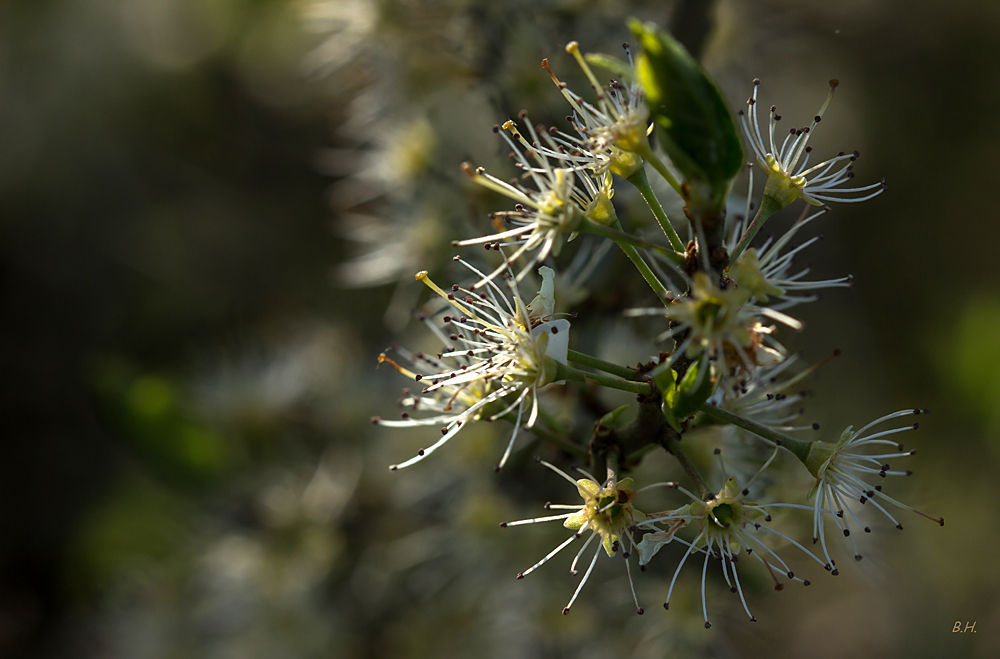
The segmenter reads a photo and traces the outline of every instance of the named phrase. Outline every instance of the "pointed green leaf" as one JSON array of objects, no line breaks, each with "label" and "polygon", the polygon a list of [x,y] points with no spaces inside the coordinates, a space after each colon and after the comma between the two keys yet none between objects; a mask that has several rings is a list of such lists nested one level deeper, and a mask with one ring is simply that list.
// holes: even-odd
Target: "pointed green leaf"
[{"label": "pointed green leaf", "polygon": [[671,161],[687,180],[707,183],[715,192],[728,193],[731,181],[744,166],[744,155],[741,141],[727,103],[713,81],[693,57],[671,36],[652,25],[633,19],[629,26],[644,48],[636,62],[636,71],[645,91],[651,114],[658,128],[658,137]]},{"label": "pointed green leaf", "polygon": [[616,423],[623,413],[629,409],[630,405],[624,405],[609,412],[602,417],[599,422],[599,426],[608,429],[616,428]]}]

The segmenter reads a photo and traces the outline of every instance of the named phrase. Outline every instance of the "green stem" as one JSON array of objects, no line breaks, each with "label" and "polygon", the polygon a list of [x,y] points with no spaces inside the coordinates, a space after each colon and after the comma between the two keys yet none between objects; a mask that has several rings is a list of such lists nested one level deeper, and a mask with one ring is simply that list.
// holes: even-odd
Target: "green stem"
[{"label": "green stem", "polygon": [[678,265],[682,265],[684,261],[684,252],[676,252],[671,249],[622,231],[620,223],[616,220],[614,225],[608,226],[587,218],[581,227],[583,231],[596,234],[610,239],[621,245],[625,244],[634,247],[644,249],[657,254],[669,260]]},{"label": "green stem", "polygon": [[711,416],[742,428],[790,451],[804,463],[807,458],[813,442],[797,439],[786,435],[761,424],[710,404],[706,403],[699,407],[701,411]]},{"label": "green stem", "polygon": [[599,359],[571,349],[568,352],[568,360],[572,362],[609,373],[620,377],[627,380],[633,380],[636,372],[632,369]]},{"label": "green stem", "polygon": [[685,198],[681,185],[677,178],[673,175],[661,160],[655,154],[648,144],[644,144],[642,149],[635,152],[650,163],[653,167],[671,186],[682,198]]},{"label": "green stem", "polygon": [[640,167],[635,173],[626,180],[635,186],[643,197],[656,218],[672,247],[679,252],[685,252],[684,244],[676,232],[650,185],[644,168]]},{"label": "green stem", "polygon": [[668,292],[639,254],[635,246],[624,240],[619,235],[627,237],[629,241],[638,240],[622,232],[589,220],[586,220],[582,227],[583,230],[612,239],[619,246],[653,290],[661,301],[665,301],[668,296]]},{"label": "green stem", "polygon": [[631,393],[651,396],[655,394],[655,386],[651,383],[643,383],[625,380],[600,373],[592,373],[576,369],[565,364],[557,362],[558,366],[554,380],[568,380],[590,384],[594,384]]},{"label": "green stem", "polygon": [[764,196],[758,211],[750,225],[729,257],[730,263],[734,263],[748,246],[768,218],[777,211],[781,210],[781,206],[777,200],[770,196]]},{"label": "green stem", "polygon": [[702,499],[708,499],[712,494],[705,481],[681,446],[679,436],[672,433],[669,437],[663,441],[664,448],[674,456],[688,475],[694,482]]},{"label": "green stem", "polygon": [[609,481],[613,484],[617,484],[617,468],[620,457],[620,452],[617,447],[611,447],[605,455],[607,477],[607,481]]}]

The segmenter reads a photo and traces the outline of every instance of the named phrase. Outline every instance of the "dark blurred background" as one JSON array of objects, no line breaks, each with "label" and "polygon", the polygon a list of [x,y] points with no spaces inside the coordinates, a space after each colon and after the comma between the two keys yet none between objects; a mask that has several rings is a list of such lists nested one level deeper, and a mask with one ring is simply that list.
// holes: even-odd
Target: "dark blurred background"
[{"label": "dark blurred background", "polygon": [[[1000,4],[895,0],[662,2],[582,0],[10,0],[0,4],[0,370],[5,376],[0,467],[0,657],[567,657],[687,655],[721,657],[998,656],[1000,570],[991,558],[1000,536],[990,500],[1000,440],[1000,275],[995,266],[1000,224],[996,219],[1000,90]],[[385,467],[413,454],[422,437],[376,429],[367,420],[392,408],[402,381],[374,365],[379,351],[398,337],[414,337],[408,312],[426,297],[411,280],[417,269],[445,270],[450,239],[479,230],[490,199],[470,188],[457,167],[464,159],[494,167],[505,158],[489,128],[524,107],[550,123],[567,111],[537,61],[545,57],[582,92],[581,77],[562,45],[577,38],[586,50],[619,53],[629,14],[670,26],[702,59],[737,109],[760,76],[762,103],[777,103],[792,122],[808,121],[823,100],[830,77],[842,83],[813,144],[820,153],[859,148],[858,181],[889,179],[888,193],[866,204],[841,206],[819,222],[826,241],[809,254],[820,277],[854,274],[856,284],[800,311],[808,329],[788,342],[814,362],[838,346],[845,355],[820,371],[810,412],[831,434],[901,407],[926,406],[934,410],[908,442],[919,450],[901,498],[948,520],[945,529],[908,514],[901,534],[886,524],[869,538],[871,559],[805,591],[770,592],[764,580],[750,585],[756,626],[728,599],[709,597],[719,622],[702,630],[697,575],[688,574],[669,616],[659,606],[673,567],[666,564],[638,585],[648,613],[635,617],[619,566],[598,571],[570,617],[558,615],[573,586],[560,562],[522,582],[512,578],[559,541],[560,529],[500,533],[496,522],[531,514],[541,501],[528,484],[540,476],[521,460],[499,478],[491,475],[504,428],[469,428],[470,439],[411,471],[391,475]],[[605,351],[637,360],[648,353],[617,320]],[[641,467],[653,479],[674,466],[657,457]],[[555,483],[538,486],[554,499],[570,495]],[[611,254],[605,270],[626,272],[620,254]],[[956,621],[976,623],[976,633],[952,633]],[[626,207],[636,199],[623,189],[615,199]],[[596,291],[596,310],[614,305]]]}]

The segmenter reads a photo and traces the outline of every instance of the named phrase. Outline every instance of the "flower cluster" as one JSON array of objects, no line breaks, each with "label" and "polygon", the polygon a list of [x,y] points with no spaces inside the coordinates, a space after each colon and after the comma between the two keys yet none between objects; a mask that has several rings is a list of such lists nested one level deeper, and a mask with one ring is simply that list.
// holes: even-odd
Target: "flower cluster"
[{"label": "flower cluster", "polygon": [[[792,547],[833,575],[840,574],[825,534],[830,525],[849,539],[855,558],[862,558],[851,529],[870,531],[854,503],[874,508],[901,529],[889,506],[911,510],[943,525],[943,519],[921,513],[885,493],[872,479],[905,474],[885,462],[916,453],[887,438],[917,425],[873,431],[878,424],[923,411],[918,409],[889,414],[854,432],[849,426],[833,444],[794,436],[820,427],[802,420],[807,392],[799,385],[827,359],[803,369],[776,336],[779,326],[801,331],[804,325],[787,310],[817,299],[816,290],[850,286],[851,276],[814,280],[796,258],[820,238],[794,243],[805,228],[829,211],[826,202],[868,200],[885,190],[884,183],[848,188],[857,152],[810,165],[810,139],[831,101],[836,82],[810,126],[792,130],[782,142],[774,136],[779,118],[773,105],[764,141],[757,115],[757,81],[742,123],[748,143],[767,178],[755,216],[753,168],[750,164],[748,190],[742,215],[725,217],[726,200],[742,164],[718,164],[714,155],[741,148],[732,117],[711,114],[722,100],[707,74],[668,36],[645,27],[635,28],[646,49],[636,62],[584,57],[575,41],[566,47],[592,86],[593,102],[570,90],[545,59],[542,65],[572,109],[570,131],[532,124],[526,111],[494,128],[506,143],[519,176],[508,180],[467,164],[462,167],[474,182],[513,201],[513,208],[492,213],[493,233],[452,241],[454,247],[482,246],[496,264],[481,268],[455,256],[473,281],[441,289],[424,270],[416,275],[437,296],[436,311],[425,310],[418,316],[445,347],[434,355],[396,347],[378,357],[423,388],[404,391],[402,420],[373,419],[383,427],[438,426],[442,436],[393,470],[423,461],[473,421],[509,420],[514,428],[496,469],[508,463],[521,428],[534,432],[551,459],[537,461],[576,487],[581,502],[544,505],[555,514],[501,523],[503,528],[558,520],[573,533],[517,577],[523,579],[582,538],[569,572],[587,567],[562,613],[568,613],[596,568],[600,554],[623,559],[637,613],[642,613],[629,558],[636,552],[642,570],[667,546],[680,547],[664,605],[668,609],[683,566],[694,555],[700,562],[703,625],[710,627],[706,597],[709,560],[720,560],[723,580],[754,621],[737,567],[740,558],[753,556],[781,590],[784,579],[809,585],[772,546],[774,540]],[[656,295],[657,306],[629,308],[624,317],[652,317],[663,351],[651,360],[627,367],[570,349],[570,323],[586,280],[604,260],[609,244],[616,244]],[[701,437],[752,440],[759,450],[735,477],[720,460],[720,474],[704,478],[684,449]],[[588,423],[550,423],[540,391],[552,383],[579,385],[588,396],[588,410],[603,410],[590,438],[579,436]],[[613,194],[621,181],[635,186],[670,243],[668,247],[624,230]],[[632,476],[621,476],[655,448],[665,448],[695,484],[690,489],[671,479],[637,488]],[[781,452],[793,454],[816,481],[798,500],[767,503]],[[647,163],[681,196],[692,239],[683,244],[645,175]],[[787,509],[789,516],[811,514],[816,554],[773,523],[772,511]],[[801,199],[806,208],[786,232],[751,245],[768,217]],[[670,511],[647,514],[635,507],[638,495],[657,487],[689,499]],[[634,394],[637,409],[612,408],[592,394],[595,386]],[[588,459],[602,480],[575,466],[585,478],[575,479],[555,463],[567,456]],[[649,137],[655,125],[667,131],[672,169],[655,153]],[[689,100],[707,115],[692,121],[689,109],[674,113],[670,93]],[[604,244],[579,248],[570,260],[562,254],[581,232]],[[602,86],[590,65],[602,62],[623,78]],[[526,304],[519,291],[537,270],[541,279],[536,296]],[[705,483],[721,474],[723,485],[715,494]],[[561,291],[564,314],[555,312],[557,281]],[[617,296],[628,296],[627,282],[618,282]],[[737,432],[712,433],[721,425]]]}]

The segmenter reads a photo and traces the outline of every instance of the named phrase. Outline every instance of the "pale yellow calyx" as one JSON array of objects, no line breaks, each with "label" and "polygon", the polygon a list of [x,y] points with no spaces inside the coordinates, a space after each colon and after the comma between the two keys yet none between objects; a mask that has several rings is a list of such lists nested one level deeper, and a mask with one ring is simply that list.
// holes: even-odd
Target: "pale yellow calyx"
[{"label": "pale yellow calyx", "polygon": [[607,142],[612,145],[627,152],[642,153],[649,150],[649,144],[647,136],[649,115],[647,110],[644,106],[639,108],[633,109],[619,117],[617,121],[608,128]]},{"label": "pale yellow calyx", "polygon": [[849,442],[853,435],[853,426],[848,426],[841,434],[835,445],[821,441],[811,442],[804,464],[814,477],[821,480],[829,466],[835,459],[839,450]]},{"label": "pale yellow calyx", "polygon": [[822,203],[808,196],[804,192],[807,182],[803,176],[793,176],[784,170],[781,165],[769,152],[765,157],[767,164],[766,171],[768,175],[763,196],[771,199],[777,205],[779,210],[788,206],[800,198],[813,205],[821,207]]},{"label": "pale yellow calyx", "polygon": [[762,302],[767,302],[770,296],[780,296],[785,294],[785,290],[768,282],[761,271],[758,254],[756,248],[750,248],[729,268],[729,276],[737,285]]},{"label": "pale yellow calyx", "polygon": [[617,220],[617,215],[611,200],[614,195],[614,191],[612,187],[612,177],[606,172],[603,177],[601,188],[594,197],[588,206],[585,212],[585,216],[594,221],[604,225],[611,225]]},{"label": "pale yellow calyx", "polygon": [[719,338],[731,340],[746,348],[751,342],[750,333],[740,323],[739,313],[749,298],[749,294],[741,289],[733,288],[722,290],[711,281],[705,273],[699,272],[693,276],[692,292],[691,297],[675,302],[667,312],[668,317],[679,322],[690,322],[695,337],[689,350],[692,355],[700,351],[702,344],[707,344]]},{"label": "pale yellow calyx", "polygon": [[624,179],[627,179],[637,172],[643,165],[643,159],[631,150],[624,150],[615,148],[611,150],[608,168],[610,172]]},{"label": "pale yellow calyx", "polygon": [[562,233],[571,233],[578,230],[582,219],[579,207],[573,202],[572,197],[574,186],[574,175],[572,171],[567,169],[555,169],[552,174],[553,178],[551,186],[538,201],[535,205],[538,211],[539,223],[556,229]]},{"label": "pale yellow calyx", "polygon": [[[705,531],[711,535],[723,534],[732,526],[738,529],[767,514],[757,504],[746,502],[738,498],[741,494],[735,477],[731,477],[726,482],[722,489],[715,498],[707,502],[697,502],[690,505],[690,514],[702,517]],[[729,538],[730,543],[736,542],[733,538]]]},{"label": "pale yellow calyx", "polygon": [[615,555],[622,536],[635,522],[636,514],[640,514],[634,508],[633,503],[635,498],[634,483],[630,477],[613,484],[609,483],[603,487],[590,479],[581,479],[577,481],[578,490],[585,503],[583,508],[577,513],[565,520],[564,524],[566,528],[577,530],[585,528],[599,534],[602,539],[602,545],[609,556]]},{"label": "pale yellow calyx", "polygon": [[810,444],[808,453],[804,463],[811,474],[818,479],[822,478],[825,472],[836,452],[837,446],[823,441],[815,441]]}]

